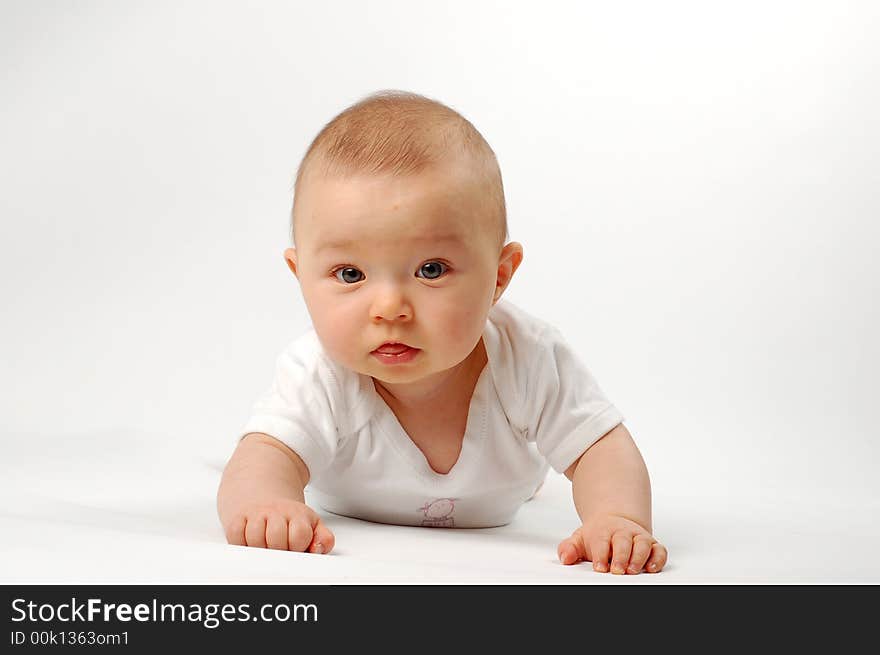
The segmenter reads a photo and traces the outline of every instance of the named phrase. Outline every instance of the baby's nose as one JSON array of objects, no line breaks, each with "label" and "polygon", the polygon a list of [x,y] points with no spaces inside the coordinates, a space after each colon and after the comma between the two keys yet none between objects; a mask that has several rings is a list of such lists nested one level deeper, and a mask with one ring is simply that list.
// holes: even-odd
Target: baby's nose
[{"label": "baby's nose", "polygon": [[374,300],[372,309],[372,313],[374,320],[386,320],[393,321],[410,319],[412,315],[412,308],[409,302],[397,288],[390,287],[383,290]]}]

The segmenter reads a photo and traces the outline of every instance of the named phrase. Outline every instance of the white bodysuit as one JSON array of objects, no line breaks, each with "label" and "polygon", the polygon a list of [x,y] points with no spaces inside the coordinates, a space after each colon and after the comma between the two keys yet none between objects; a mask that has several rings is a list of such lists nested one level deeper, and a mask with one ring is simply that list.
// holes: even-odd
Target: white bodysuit
[{"label": "white bodysuit", "polygon": [[253,405],[253,413],[236,439],[253,432],[265,433],[285,443],[300,456],[310,471],[309,494],[326,511],[376,522],[433,527],[492,527],[509,523],[523,502],[532,497],[551,467],[560,474],[591,445],[625,419],[615,406],[609,402],[591,374],[557,329],[502,298],[490,309],[483,336],[488,361],[473,390],[460,457],[446,475],[435,472],[374,387],[372,378],[341,366],[327,356],[313,328],[295,340],[278,356],[274,381],[267,393]]}]

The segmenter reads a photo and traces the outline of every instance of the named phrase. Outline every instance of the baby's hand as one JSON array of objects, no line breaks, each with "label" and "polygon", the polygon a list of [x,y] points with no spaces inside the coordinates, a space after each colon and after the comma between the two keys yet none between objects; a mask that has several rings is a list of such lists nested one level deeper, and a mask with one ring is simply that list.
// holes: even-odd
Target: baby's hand
[{"label": "baby's hand", "polygon": [[223,525],[229,544],[302,552],[319,553],[330,553],[335,543],[334,535],[324,524],[316,512],[302,502],[290,499],[280,499],[258,504],[244,505]]},{"label": "baby's hand", "polygon": [[564,565],[574,564],[582,560],[592,561],[594,570],[600,572],[608,572],[609,555],[611,559],[610,572],[616,574],[637,574],[643,571],[649,573],[660,572],[667,561],[667,550],[650,533],[637,523],[621,516],[605,515],[590,521],[573,532],[572,536],[562,541],[558,547],[558,557]]}]

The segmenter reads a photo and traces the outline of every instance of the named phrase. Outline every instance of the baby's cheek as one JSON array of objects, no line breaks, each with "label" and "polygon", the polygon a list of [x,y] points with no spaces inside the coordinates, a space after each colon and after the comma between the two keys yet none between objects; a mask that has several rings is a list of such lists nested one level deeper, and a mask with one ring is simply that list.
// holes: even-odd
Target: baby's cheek
[{"label": "baby's cheek", "polygon": [[346,328],[349,323],[344,320],[340,320],[332,317],[324,317],[325,320],[314,320],[314,327],[324,348],[332,359],[344,364],[348,363],[355,355],[355,351],[359,341],[351,336]]},{"label": "baby's cheek", "polygon": [[477,339],[483,330],[485,318],[485,313],[484,308],[480,307],[477,303],[462,302],[451,309],[451,319],[448,326],[451,333],[454,333],[457,339]]}]

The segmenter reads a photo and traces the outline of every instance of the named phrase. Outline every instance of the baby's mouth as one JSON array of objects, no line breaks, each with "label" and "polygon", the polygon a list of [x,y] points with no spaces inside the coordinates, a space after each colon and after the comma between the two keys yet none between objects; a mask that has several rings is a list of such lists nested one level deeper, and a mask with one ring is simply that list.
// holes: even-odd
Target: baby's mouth
[{"label": "baby's mouth", "polygon": [[406,344],[398,342],[386,342],[372,352],[394,355],[402,353],[410,349],[415,349]]}]

